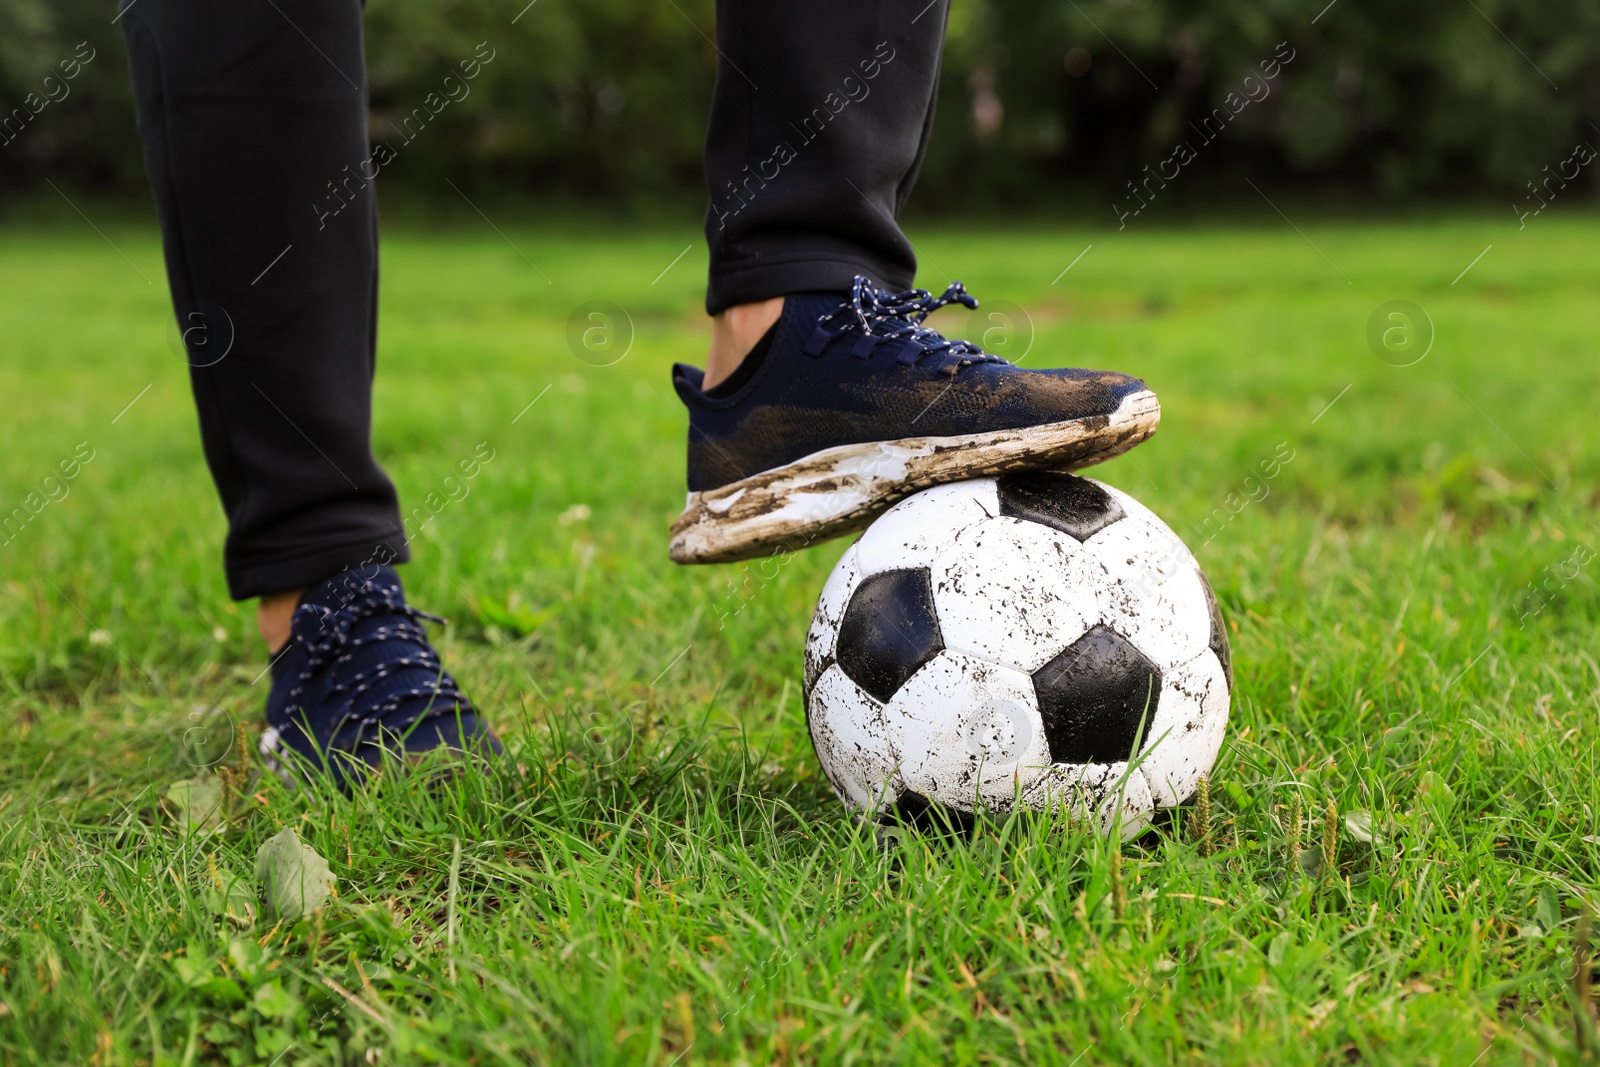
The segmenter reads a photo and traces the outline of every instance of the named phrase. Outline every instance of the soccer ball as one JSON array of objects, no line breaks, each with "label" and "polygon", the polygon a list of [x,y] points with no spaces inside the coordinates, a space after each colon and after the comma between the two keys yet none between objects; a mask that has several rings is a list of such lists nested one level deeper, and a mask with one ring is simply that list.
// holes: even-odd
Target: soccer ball
[{"label": "soccer ball", "polygon": [[823,770],[845,805],[868,815],[926,825],[935,810],[966,826],[976,810],[1004,813],[1019,803],[1034,809],[1068,806],[1131,838],[1156,811],[1188,800],[1217,757],[1227,721],[1232,681],[1229,644],[1216,601],[1191,552],[1161,520],[1123,491],[1066,473],[1027,472],[937,486],[904,499],[878,519],[842,557],[824,587],[805,646],[804,685],[808,727]]}]

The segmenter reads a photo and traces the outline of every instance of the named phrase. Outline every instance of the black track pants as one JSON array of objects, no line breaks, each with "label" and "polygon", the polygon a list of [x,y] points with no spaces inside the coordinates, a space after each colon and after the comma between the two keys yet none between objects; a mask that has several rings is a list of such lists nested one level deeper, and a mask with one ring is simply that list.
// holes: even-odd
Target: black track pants
[{"label": "black track pants", "polygon": [[[231,594],[240,599],[313,584],[349,566],[406,560],[407,547],[394,487],[370,454],[377,289],[376,217],[367,128],[360,0],[125,0],[120,19],[127,37],[144,155],[161,222],[170,287],[189,356],[204,450],[230,524],[224,557]],[[873,3],[868,0],[718,0],[719,69],[707,136],[709,311],[793,292],[845,289],[856,272],[896,289],[910,286],[917,264],[894,219],[914,180],[930,127],[948,0]]]},{"label": "black track pants", "polygon": [[706,232],[711,255],[707,311],[793,292],[847,289],[858,272],[892,288],[909,288],[917,267],[914,253],[895,220],[916,176],[931,127],[948,0],[718,0],[719,66],[704,155],[710,195]]}]

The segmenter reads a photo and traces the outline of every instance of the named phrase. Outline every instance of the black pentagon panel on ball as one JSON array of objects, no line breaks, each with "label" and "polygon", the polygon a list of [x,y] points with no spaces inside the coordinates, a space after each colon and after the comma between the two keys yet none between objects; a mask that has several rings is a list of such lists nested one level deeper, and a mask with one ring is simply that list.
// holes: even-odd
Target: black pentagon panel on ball
[{"label": "black pentagon panel on ball", "polygon": [[1119,762],[1131,758],[1142,720],[1146,725],[1155,718],[1161,687],[1160,674],[1154,664],[1122,636],[1104,626],[1095,627],[1032,675],[1052,762],[1070,764]]},{"label": "black pentagon panel on ball", "polygon": [[1209,583],[1202,570],[1199,575],[1210,614],[1210,626],[1209,647],[1216,656],[1222,668],[1229,691],[1233,689],[1233,676],[1231,662],[1231,651],[1225,621],[1222,615],[1219,604]]},{"label": "black pentagon panel on ball", "polygon": [[897,820],[923,834],[942,836],[969,837],[976,826],[976,818],[972,813],[953,808],[910,790],[902,792],[888,811],[879,816],[879,823],[892,826]]},{"label": "black pentagon panel on ball", "polygon": [[1121,504],[1101,486],[1090,480],[1063,472],[1031,471],[1004,474],[997,479],[998,496],[1001,513],[1007,516],[1034,521],[1066,533],[1081,542],[1125,516]]},{"label": "black pentagon panel on ball", "polygon": [[837,636],[835,658],[843,672],[877,700],[887,702],[907,679],[945,647],[934,606],[931,576],[926,568],[887,571],[869,576],[858,585],[844,611]]}]

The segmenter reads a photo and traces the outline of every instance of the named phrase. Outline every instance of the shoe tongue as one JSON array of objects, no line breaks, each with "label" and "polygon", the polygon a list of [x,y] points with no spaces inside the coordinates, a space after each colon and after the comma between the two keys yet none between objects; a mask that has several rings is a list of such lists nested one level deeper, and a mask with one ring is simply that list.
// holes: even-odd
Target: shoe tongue
[{"label": "shoe tongue", "polygon": [[394,591],[397,595],[402,591],[399,573],[392,567],[367,565],[349,568],[308,589],[301,597],[300,604],[318,606],[336,611],[371,592]]},{"label": "shoe tongue", "polygon": [[805,292],[785,296],[784,325],[773,345],[787,358],[803,351],[809,352],[820,340],[813,338],[819,321],[828,316],[835,316],[833,320],[835,330],[846,321],[854,322],[848,294],[833,292]]},{"label": "shoe tongue", "polygon": [[834,312],[849,306],[849,294],[838,292],[808,292],[787,295],[785,310],[793,314],[797,323],[804,327],[803,333],[809,333],[809,328],[815,324],[817,318]]}]

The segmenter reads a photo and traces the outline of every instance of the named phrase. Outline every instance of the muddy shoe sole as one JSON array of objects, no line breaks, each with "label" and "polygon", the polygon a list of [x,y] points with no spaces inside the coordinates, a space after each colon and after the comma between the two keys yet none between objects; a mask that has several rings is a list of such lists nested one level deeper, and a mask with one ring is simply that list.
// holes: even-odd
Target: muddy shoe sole
[{"label": "muddy shoe sole", "polygon": [[1020,470],[1074,470],[1100,463],[1130,450],[1156,432],[1161,410],[1154,392],[1143,390],[1128,395],[1112,414],[1015,429],[949,437],[919,437],[834,447],[819,451],[794,462],[714,489],[689,494],[685,509],[672,526],[668,555],[677,564],[698,564],[731,562],[789,552],[862,529],[900,499],[934,485]]}]

